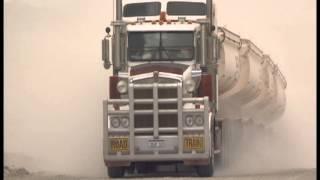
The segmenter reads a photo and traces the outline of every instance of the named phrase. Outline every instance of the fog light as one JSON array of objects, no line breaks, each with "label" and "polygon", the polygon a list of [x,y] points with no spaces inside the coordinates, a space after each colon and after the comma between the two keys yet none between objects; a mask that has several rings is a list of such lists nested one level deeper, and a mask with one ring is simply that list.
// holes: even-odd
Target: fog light
[{"label": "fog light", "polygon": [[129,119],[126,117],[122,117],[120,121],[122,127],[127,128],[129,127]]},{"label": "fog light", "polygon": [[204,120],[201,116],[197,116],[195,120],[195,124],[198,126],[202,126],[204,124]]},{"label": "fog light", "polygon": [[186,116],[185,122],[186,126],[191,127],[193,124],[193,117],[191,116]]},{"label": "fog light", "polygon": [[113,128],[117,128],[121,125],[120,124],[119,118],[115,117],[111,117],[111,125]]}]

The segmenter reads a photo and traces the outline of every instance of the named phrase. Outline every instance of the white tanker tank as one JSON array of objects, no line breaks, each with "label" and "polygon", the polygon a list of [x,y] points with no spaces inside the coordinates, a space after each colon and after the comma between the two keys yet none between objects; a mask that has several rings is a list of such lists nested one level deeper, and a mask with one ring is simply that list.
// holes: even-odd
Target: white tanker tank
[{"label": "white tanker tank", "polygon": [[266,125],[280,117],[284,113],[286,102],[285,90],[287,85],[286,81],[279,69],[274,63],[269,56],[265,54],[254,44],[249,40],[240,38],[240,36],[224,28],[220,27],[218,29],[221,38],[220,57],[218,60],[218,84],[219,93],[218,100],[219,110],[217,114],[217,119],[226,120],[240,120],[244,122],[252,122],[261,125]]}]

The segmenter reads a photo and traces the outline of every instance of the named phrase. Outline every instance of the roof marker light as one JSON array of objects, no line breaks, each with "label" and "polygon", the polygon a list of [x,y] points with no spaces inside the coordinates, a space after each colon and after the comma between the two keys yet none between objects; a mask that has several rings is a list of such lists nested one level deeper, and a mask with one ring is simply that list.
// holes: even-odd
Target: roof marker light
[{"label": "roof marker light", "polygon": [[166,18],[166,11],[165,13],[164,11],[160,13],[160,21],[164,22],[167,21]]},{"label": "roof marker light", "polygon": [[141,24],[145,21],[145,17],[137,17],[137,22]]},{"label": "roof marker light", "polygon": [[178,17],[178,21],[182,24],[186,21],[186,17]]}]

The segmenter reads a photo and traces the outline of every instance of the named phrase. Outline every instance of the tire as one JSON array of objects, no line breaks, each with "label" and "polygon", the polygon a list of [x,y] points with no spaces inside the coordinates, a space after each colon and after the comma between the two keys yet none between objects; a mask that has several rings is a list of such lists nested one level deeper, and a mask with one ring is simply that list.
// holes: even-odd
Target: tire
[{"label": "tire", "polygon": [[124,167],[108,167],[108,174],[110,178],[120,178],[124,176],[125,171]]},{"label": "tire", "polygon": [[222,152],[218,153],[220,154],[215,154],[214,157],[214,166],[218,168],[221,168],[223,165],[223,159],[222,155],[223,157]]},{"label": "tire", "polygon": [[214,167],[212,161],[213,160],[210,160],[210,164],[203,166],[197,166],[197,168],[196,168],[198,176],[203,177],[212,177],[214,174]]},{"label": "tire", "polygon": [[241,130],[242,132],[241,126],[241,122],[237,121],[231,122],[233,121],[226,121],[222,123],[222,150],[220,155],[221,157],[220,162],[221,160],[221,164],[220,165],[224,168],[226,168],[231,167],[238,154],[241,137]]},{"label": "tire", "polygon": [[155,166],[153,164],[145,163],[138,163],[140,164],[136,164],[136,167],[138,174],[146,174],[150,173],[155,170]]},{"label": "tire", "polygon": [[[214,139],[212,143],[214,144],[213,149],[216,150],[216,149],[220,150],[220,153],[216,154],[215,155],[213,151],[214,157],[214,167],[217,168],[221,168],[223,164],[222,151],[222,126],[221,122],[216,122],[216,120],[214,120],[213,135]],[[216,132],[216,127],[218,127],[219,131],[220,132]]]}]

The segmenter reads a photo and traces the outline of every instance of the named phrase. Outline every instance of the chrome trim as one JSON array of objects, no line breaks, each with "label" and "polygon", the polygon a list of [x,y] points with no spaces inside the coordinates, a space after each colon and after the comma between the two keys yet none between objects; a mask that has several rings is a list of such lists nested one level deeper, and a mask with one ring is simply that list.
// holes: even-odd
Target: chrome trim
[{"label": "chrome trim", "polygon": [[[129,99],[110,99],[106,102],[109,104],[127,104],[129,103]],[[182,99],[183,103],[199,103],[203,102],[203,98],[184,98]],[[160,99],[159,98],[158,103],[174,103],[178,102],[178,98],[168,98],[166,99]],[[139,104],[143,104],[152,103],[153,101],[153,99],[134,99],[134,103]],[[178,88],[178,85],[177,86]]]},{"label": "chrome trim", "polygon": [[133,156],[135,154],[134,149],[134,135],[135,137],[134,132],[134,93],[133,84],[131,83],[129,83],[128,95],[129,97],[129,109],[130,109],[129,113],[130,129],[130,133],[129,131],[130,135],[129,141],[130,147],[129,147],[130,149],[130,155]]},{"label": "chrome trim", "polygon": [[208,128],[204,128],[205,140],[206,144],[205,142],[205,152],[209,152],[210,155],[211,153],[211,147],[208,146],[212,146],[210,145],[212,144],[207,142],[211,142],[211,133],[209,132],[210,128],[209,123],[209,115],[208,117],[209,111],[209,99],[206,95],[206,97],[204,97],[204,115],[205,113],[204,120],[204,127],[206,127]]},{"label": "chrome trim", "polygon": [[[153,128],[135,128],[135,133],[149,133],[153,132]],[[171,133],[169,132],[177,132],[178,130],[178,128],[159,128],[159,132],[167,133],[167,132]]]},{"label": "chrome trim", "polygon": [[[166,78],[176,80],[181,82],[182,80],[182,75],[175,74],[169,73],[159,72],[159,76],[157,77],[162,78]],[[145,79],[152,78],[154,77],[154,73],[152,72],[150,73],[141,74],[137,75],[131,76],[131,82],[135,82],[136,81]]]},{"label": "chrome trim", "polygon": [[183,121],[182,117],[183,109],[183,99],[182,94],[183,92],[182,83],[179,83],[178,86],[177,91],[178,91],[177,95],[178,93],[178,144],[179,142],[178,149],[178,153],[181,155],[183,152],[183,134],[182,130],[183,126]]},{"label": "chrome trim", "polygon": [[154,138],[157,139],[159,138],[159,116],[158,99],[158,84],[159,83],[155,82],[153,84],[153,118],[154,124],[153,122],[154,130]]},{"label": "chrome trim", "polygon": [[[153,88],[153,84],[134,84],[134,89],[151,89]],[[158,88],[164,89],[168,89],[177,88],[177,84],[173,83],[169,84],[158,84]]]}]

